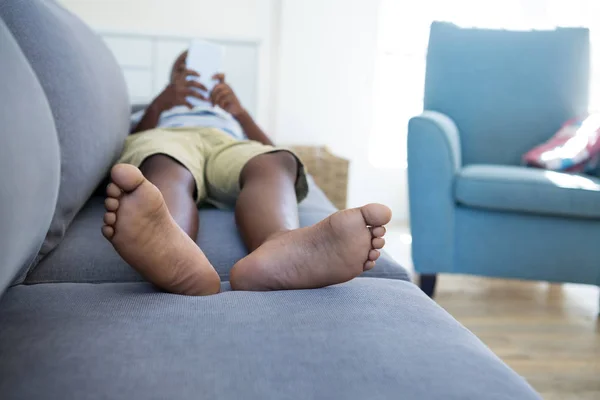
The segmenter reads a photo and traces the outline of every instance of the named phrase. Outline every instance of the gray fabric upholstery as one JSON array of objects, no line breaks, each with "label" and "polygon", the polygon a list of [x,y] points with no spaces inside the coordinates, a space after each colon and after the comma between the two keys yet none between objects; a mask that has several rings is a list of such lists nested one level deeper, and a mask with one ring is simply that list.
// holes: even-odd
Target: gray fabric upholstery
[{"label": "gray fabric upholstery", "polygon": [[55,206],[58,192],[60,163],[59,158],[58,142],[50,108],[39,82],[18,45],[0,18],[0,120],[2,125],[0,132],[0,294],[19,273],[23,274],[38,252],[51,221]]},{"label": "gray fabric upholstery", "polygon": [[317,290],[258,293],[232,292],[201,298],[158,293],[148,284],[61,284],[21,286],[10,289],[0,303],[0,391],[3,399],[128,399],[366,399],[523,400],[539,398],[523,379],[511,370],[473,335],[410,283],[396,280],[358,278],[348,284]]},{"label": "gray fabric upholstery", "polygon": [[[104,210],[103,197],[96,197],[91,199],[74,221],[61,244],[40,263],[28,276],[26,283],[69,282],[123,282],[142,281],[141,277],[122,260],[107,241],[103,238],[100,231]],[[226,282],[229,278],[229,272],[234,263],[245,256],[247,252],[237,232],[233,212],[229,212],[209,208],[200,210],[200,228],[198,243],[217,270],[222,280]],[[300,221],[302,226],[314,224],[336,210],[310,178],[310,194],[300,206]],[[369,271],[363,275],[409,280],[405,270],[384,253],[373,270]]]},{"label": "gray fabric upholstery", "polygon": [[[56,210],[51,226],[41,251],[45,255],[58,244],[72,220],[96,187],[120,152],[129,128],[129,103],[123,75],[112,54],[102,40],[77,18],[54,1],[46,0],[2,0],[0,4],[0,13],[35,72],[42,86],[51,108],[59,138],[61,158],[61,182]],[[34,120],[38,115],[27,111]],[[31,99],[33,94],[25,94],[27,99]],[[35,154],[30,151],[23,154]]]}]

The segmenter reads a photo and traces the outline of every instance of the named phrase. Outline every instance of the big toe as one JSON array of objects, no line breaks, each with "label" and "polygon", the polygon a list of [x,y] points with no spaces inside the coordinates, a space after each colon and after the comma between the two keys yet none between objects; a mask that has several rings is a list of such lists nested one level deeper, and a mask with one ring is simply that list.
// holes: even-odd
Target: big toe
[{"label": "big toe", "polygon": [[387,206],[380,204],[375,203],[366,205],[360,208],[362,214],[367,224],[367,225],[375,227],[385,225],[390,222],[392,216],[392,212]]},{"label": "big toe", "polygon": [[125,192],[131,192],[144,182],[144,177],[140,170],[136,167],[132,165],[126,164],[117,164],[112,168],[111,173],[111,178],[114,183]]}]

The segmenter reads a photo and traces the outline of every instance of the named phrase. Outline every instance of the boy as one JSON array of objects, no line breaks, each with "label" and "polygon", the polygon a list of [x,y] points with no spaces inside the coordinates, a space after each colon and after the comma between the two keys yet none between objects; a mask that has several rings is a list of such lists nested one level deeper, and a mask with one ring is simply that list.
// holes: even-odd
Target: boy
[{"label": "boy", "polygon": [[[151,283],[168,292],[190,295],[211,295],[220,291],[220,277],[195,242],[198,231],[198,205],[206,201],[220,207],[234,207],[237,226],[250,254],[235,264],[230,273],[231,288],[235,290],[272,290],[318,288],[347,281],[374,267],[384,243],[385,225],[391,220],[391,211],[383,205],[373,204],[338,212],[311,227],[299,228],[297,203],[306,197],[308,190],[304,168],[296,156],[287,150],[275,146],[242,106],[221,73],[212,78],[218,81],[208,100],[194,88],[205,89],[201,84],[186,77],[198,73],[186,69],[187,51],[178,57],[173,66],[170,83],[148,106],[128,137],[121,158],[111,171],[112,182],[107,188],[106,211],[102,232],[124,259]],[[211,103],[194,107],[187,101],[190,96]]]}]

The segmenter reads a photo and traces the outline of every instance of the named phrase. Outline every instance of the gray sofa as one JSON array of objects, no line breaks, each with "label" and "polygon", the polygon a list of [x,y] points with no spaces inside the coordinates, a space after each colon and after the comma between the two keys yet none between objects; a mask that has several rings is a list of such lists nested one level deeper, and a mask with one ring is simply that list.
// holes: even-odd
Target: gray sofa
[{"label": "gray sofa", "polygon": [[[246,253],[234,227],[233,213],[204,208],[200,214],[202,230],[198,243],[221,274],[224,292],[211,297],[197,298],[166,294],[143,282],[118,256],[100,234],[102,198],[93,195],[119,152],[128,129],[129,106],[123,77],[110,52],[88,27],[52,0],[3,0],[0,4],[0,328],[0,399],[186,399],[199,398],[248,399],[390,399],[533,399],[539,396],[475,337],[411,283],[404,269],[384,255],[375,269],[349,283],[318,290],[259,293],[231,291],[227,283],[229,267]],[[300,205],[302,225],[309,225],[336,211],[313,183],[309,198]]]}]

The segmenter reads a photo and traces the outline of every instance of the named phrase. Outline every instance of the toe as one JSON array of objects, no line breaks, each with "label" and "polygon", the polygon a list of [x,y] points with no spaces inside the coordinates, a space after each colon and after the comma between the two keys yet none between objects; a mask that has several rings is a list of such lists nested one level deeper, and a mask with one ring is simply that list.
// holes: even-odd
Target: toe
[{"label": "toe", "polygon": [[373,239],[372,240],[372,248],[375,249],[381,249],[384,247],[385,243],[385,239],[383,238],[375,238]]},{"label": "toe", "polygon": [[380,252],[377,250],[374,249],[370,250],[368,257],[369,261],[376,261],[380,256]]},{"label": "toe", "polygon": [[375,266],[375,261],[370,261],[370,260],[366,262],[365,263],[363,269],[365,271],[367,271],[373,269]]},{"label": "toe", "polygon": [[368,204],[368,205],[361,207],[360,210],[368,226],[372,226],[379,227],[387,224],[391,220],[392,212],[388,207],[381,204]]},{"label": "toe", "polygon": [[107,187],[107,188],[106,192],[108,197],[118,198],[121,196],[122,192],[120,188],[114,183],[110,183]]},{"label": "toe", "polygon": [[104,223],[107,225],[111,226],[115,224],[117,218],[116,213],[112,212],[106,212],[104,216]]},{"label": "toe", "polygon": [[114,228],[106,225],[102,227],[102,234],[103,234],[105,238],[110,240],[114,235]]},{"label": "toe", "polygon": [[110,197],[107,197],[105,200],[105,209],[110,212],[116,212],[118,209],[120,204],[118,199]]},{"label": "toe", "polygon": [[143,175],[140,170],[136,167],[132,165],[126,164],[117,164],[112,168],[111,173],[111,177],[114,183],[124,191],[127,192],[131,192],[143,183],[145,179]]},{"label": "toe", "polygon": [[379,227],[375,227],[371,228],[372,236],[376,238],[379,238],[384,236],[386,232],[386,228],[383,226],[377,226]]},{"label": "toe", "polygon": [[119,199],[109,197],[105,199],[105,207],[107,211],[112,212],[116,211],[119,207]]}]

